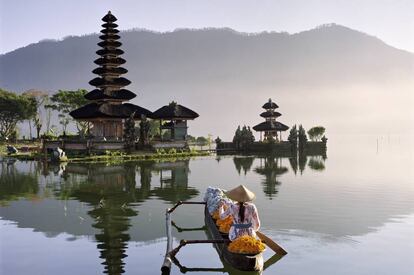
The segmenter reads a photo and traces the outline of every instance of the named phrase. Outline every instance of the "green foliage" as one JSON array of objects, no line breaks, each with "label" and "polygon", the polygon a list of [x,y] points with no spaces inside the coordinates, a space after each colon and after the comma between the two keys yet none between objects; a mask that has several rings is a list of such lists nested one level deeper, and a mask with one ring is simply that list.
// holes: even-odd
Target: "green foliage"
[{"label": "green foliage", "polygon": [[325,166],[324,161],[313,157],[309,160],[308,165],[312,170],[321,171],[325,170]]},{"label": "green foliage", "polygon": [[[45,104],[45,108],[51,109],[59,113],[60,123],[64,132],[66,131],[66,126],[70,123],[71,119],[69,115],[70,112],[84,105],[89,101],[84,97],[87,91],[83,89],[79,89],[75,91],[58,90],[58,92],[52,95],[50,99],[51,103],[46,105]],[[83,136],[87,132],[88,124],[85,122],[77,122],[76,125],[80,134]]]},{"label": "green foliage", "polygon": [[168,154],[173,154],[171,155],[177,154],[177,150],[175,148],[171,148],[168,152]]},{"label": "green foliage", "polygon": [[40,90],[31,89],[21,94],[31,99],[33,103],[32,107],[33,109],[33,117],[29,120],[30,134],[31,132],[31,125],[30,121],[32,120],[34,124],[37,134],[37,138],[41,137],[40,136],[40,131],[43,125],[42,117],[41,112],[42,107],[48,100],[48,93]]},{"label": "green foliage", "polygon": [[195,143],[196,141],[196,137],[195,137],[191,135],[187,135],[187,141],[190,142]]},{"label": "green foliage", "polygon": [[42,122],[41,117],[38,112],[33,120],[35,125],[35,126],[37,134],[37,139],[41,138],[40,137],[40,131],[42,127]]},{"label": "green foliage", "polygon": [[208,139],[205,137],[201,136],[196,138],[196,143],[201,146],[207,145],[208,143]]},{"label": "green foliage", "polygon": [[36,197],[39,190],[39,186],[35,175],[31,173],[26,174],[20,173],[16,173],[15,169],[6,168],[6,163],[0,163],[0,206],[6,206],[9,202],[23,198],[31,199]]},{"label": "green foliage", "polygon": [[299,127],[298,133],[299,145],[301,149],[303,149],[307,141],[306,131],[305,130],[301,124]]},{"label": "green foliage", "polygon": [[121,151],[116,151],[106,150],[105,153],[106,156],[125,156],[125,153]]},{"label": "green foliage", "polygon": [[166,153],[164,149],[162,148],[158,149],[156,149],[157,156],[158,155],[162,155]]},{"label": "green foliage", "polygon": [[21,95],[17,95],[17,94],[0,89],[0,139],[5,139],[10,137],[16,130],[16,126],[18,122],[29,119],[33,118],[37,110],[33,107],[35,103],[31,98]]},{"label": "green foliage", "polygon": [[313,141],[319,141],[323,136],[325,132],[325,128],[321,126],[316,126],[314,127],[313,127],[307,132],[309,136],[309,138]]},{"label": "green foliage", "polygon": [[50,131],[46,133],[45,133],[42,135],[41,136],[42,139],[49,140],[53,140],[57,139],[57,136],[51,132]]},{"label": "green foliage", "polygon": [[59,90],[57,93],[53,94],[51,98],[50,99],[52,103],[48,105],[47,106],[47,107],[57,111],[64,114],[67,114],[75,109],[80,107],[84,105],[89,101],[83,97],[86,95],[87,91],[83,89],[79,89],[75,91],[73,91]]},{"label": "green foliage", "polygon": [[54,140],[58,138],[58,133],[56,132],[58,132],[55,125],[52,125],[52,127],[50,127],[49,131],[45,132],[42,136],[41,134],[41,138],[49,140]]},{"label": "green foliage", "polygon": [[149,120],[149,134],[148,132],[149,138],[150,140],[157,136],[160,136],[160,128],[159,121],[155,120]]},{"label": "green foliage", "polygon": [[135,126],[135,122],[134,117],[135,113],[133,113],[129,118],[125,120],[124,127],[124,135],[125,147],[128,152],[132,152],[130,151],[134,148],[136,139]]},{"label": "green foliage", "polygon": [[295,146],[297,145],[298,137],[298,132],[297,127],[295,124],[290,130],[289,136],[288,137],[288,141]]},{"label": "green foliage", "polygon": [[251,131],[250,127],[243,126],[243,128],[242,129],[239,125],[235,132],[235,134],[233,138],[233,144],[234,142],[236,148],[239,149],[247,149],[255,140],[255,138],[252,131]]}]

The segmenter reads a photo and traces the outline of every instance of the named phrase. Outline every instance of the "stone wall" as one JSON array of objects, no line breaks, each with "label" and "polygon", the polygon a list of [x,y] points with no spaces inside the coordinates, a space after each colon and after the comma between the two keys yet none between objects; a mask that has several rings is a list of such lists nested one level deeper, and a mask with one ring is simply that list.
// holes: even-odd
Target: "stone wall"
[{"label": "stone wall", "polygon": [[124,141],[71,141],[59,140],[57,141],[43,141],[43,149],[45,150],[50,149],[54,149],[59,147],[65,151],[98,151],[113,150],[117,150],[124,151]]}]

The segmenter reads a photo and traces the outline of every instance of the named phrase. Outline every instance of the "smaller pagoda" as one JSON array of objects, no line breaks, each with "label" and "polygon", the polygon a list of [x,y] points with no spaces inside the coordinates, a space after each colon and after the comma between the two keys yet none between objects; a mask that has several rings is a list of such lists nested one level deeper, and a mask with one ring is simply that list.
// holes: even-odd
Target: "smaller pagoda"
[{"label": "smaller pagoda", "polygon": [[75,110],[69,114],[78,121],[89,122],[91,126],[89,132],[95,139],[114,140],[121,140],[123,136],[124,124],[126,119],[132,116],[135,120],[139,120],[143,117],[152,115],[150,111],[141,107],[127,102],[135,97],[135,93],[123,88],[131,83],[128,79],[120,76],[127,73],[127,69],[120,66],[127,61],[119,56],[125,53],[119,47],[123,44],[118,41],[120,37],[117,29],[118,25],[114,23],[118,19],[109,11],[102,19],[103,22],[101,31],[102,35],[98,37],[103,40],[97,44],[102,48],[95,52],[100,56],[94,63],[100,66],[92,71],[97,77],[91,80],[89,84],[97,88],[84,95],[91,102],[90,103]]},{"label": "smaller pagoda", "polygon": [[154,112],[150,117],[151,118],[160,121],[161,140],[164,140],[163,132],[168,131],[170,132],[169,139],[165,140],[174,141],[187,141],[187,128],[188,130],[187,121],[189,120],[193,120],[199,116],[196,112],[173,101],[168,105],[163,106]]},{"label": "smaller pagoda", "polygon": [[[253,127],[254,130],[260,132],[260,139],[262,142],[262,134],[264,131],[264,140],[271,140],[282,141],[282,137],[281,132],[289,129],[289,127],[284,124],[275,120],[282,114],[274,110],[280,107],[270,99],[261,107],[265,109],[265,111],[259,115],[265,119],[265,121]],[[278,135],[279,132],[279,137]]]}]

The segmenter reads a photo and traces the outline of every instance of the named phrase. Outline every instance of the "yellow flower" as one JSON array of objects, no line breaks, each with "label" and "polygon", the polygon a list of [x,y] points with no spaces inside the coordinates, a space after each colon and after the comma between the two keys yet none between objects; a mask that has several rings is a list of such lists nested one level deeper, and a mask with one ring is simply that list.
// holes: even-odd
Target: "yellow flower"
[{"label": "yellow flower", "polygon": [[216,221],[216,225],[218,226],[220,232],[227,233],[229,232],[230,228],[233,223],[233,218],[230,216],[229,216],[224,219],[219,219]]},{"label": "yellow flower", "polygon": [[259,240],[251,236],[247,235],[244,235],[239,237],[233,241],[229,244],[228,249],[230,252],[237,253],[252,254],[256,254],[261,252],[265,249],[265,245]]}]

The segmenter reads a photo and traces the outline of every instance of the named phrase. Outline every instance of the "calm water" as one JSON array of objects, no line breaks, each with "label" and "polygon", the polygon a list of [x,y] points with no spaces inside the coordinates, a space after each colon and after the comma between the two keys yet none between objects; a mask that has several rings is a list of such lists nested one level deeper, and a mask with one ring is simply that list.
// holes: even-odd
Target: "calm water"
[{"label": "calm water", "polygon": [[[299,158],[287,158],[271,156],[216,156],[162,163],[148,162],[120,164],[111,164],[47,166],[41,163],[1,161],[0,169],[0,274],[11,274],[159,274],[166,246],[164,211],[178,200],[200,201],[208,185],[229,189],[239,184],[245,184],[257,194],[256,204],[260,212],[262,231],[283,246],[290,253],[279,260],[268,248],[265,253],[265,274],[414,274],[414,201],[413,148],[405,138],[392,136],[379,138],[373,137],[346,138],[340,137],[328,141],[328,155]],[[184,247],[177,256],[182,268],[173,265],[172,274],[191,273],[192,268],[212,268],[195,274],[247,274],[224,267],[212,245],[204,244]],[[175,245],[181,239],[206,239],[202,206],[181,206],[173,213]]]}]

